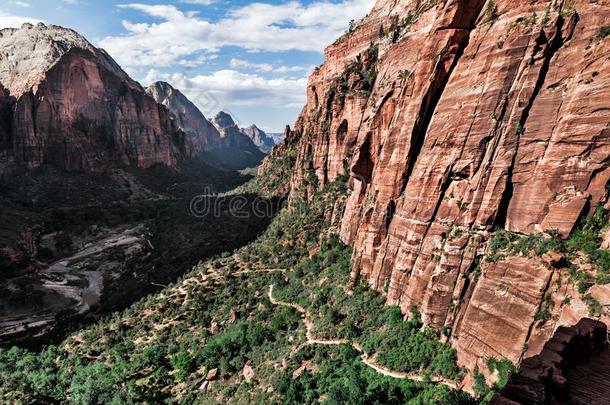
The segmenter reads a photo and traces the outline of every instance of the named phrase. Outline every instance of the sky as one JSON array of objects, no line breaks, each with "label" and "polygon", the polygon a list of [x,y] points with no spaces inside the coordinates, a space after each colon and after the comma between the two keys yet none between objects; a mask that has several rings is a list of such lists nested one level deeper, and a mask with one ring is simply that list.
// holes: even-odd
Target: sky
[{"label": "sky", "polygon": [[145,86],[157,80],[167,81],[187,95],[209,118],[221,109],[230,113],[239,125],[246,126],[254,123],[267,132],[282,132],[285,125],[292,125],[306,101],[307,78],[315,66],[323,63],[323,49],[346,31],[350,20],[357,20],[365,16],[373,6],[375,0],[233,0],[122,1],[108,0],[2,0],[0,7],[0,27],[20,26],[24,22],[42,22],[71,28],[82,34],[95,45],[104,49],[135,79]]}]

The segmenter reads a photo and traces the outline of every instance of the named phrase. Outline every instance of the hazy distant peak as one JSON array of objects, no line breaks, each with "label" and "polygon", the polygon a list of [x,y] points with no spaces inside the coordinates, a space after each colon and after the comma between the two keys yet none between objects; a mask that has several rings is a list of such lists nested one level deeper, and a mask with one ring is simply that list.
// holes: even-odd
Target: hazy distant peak
[{"label": "hazy distant peak", "polygon": [[223,111],[221,111],[214,117],[213,121],[214,125],[218,128],[228,128],[236,125],[232,117],[227,113]]}]

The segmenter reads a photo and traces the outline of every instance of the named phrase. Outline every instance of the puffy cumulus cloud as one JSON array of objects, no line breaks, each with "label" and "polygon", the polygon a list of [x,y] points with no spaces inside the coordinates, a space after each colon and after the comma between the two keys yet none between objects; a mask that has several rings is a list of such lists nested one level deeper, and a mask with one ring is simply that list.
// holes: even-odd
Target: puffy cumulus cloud
[{"label": "puffy cumulus cloud", "polygon": [[253,3],[243,7],[230,10],[225,17],[213,22],[204,19],[194,12],[185,13],[173,5],[152,5],[140,3],[122,4],[119,8],[139,11],[160,21],[141,23],[136,23],[126,20],[121,23],[127,32],[123,35],[106,37],[100,41],[100,45],[108,51],[124,66],[168,66],[194,53],[213,53],[226,46],[235,46],[251,51],[287,51],[292,50],[321,52],[327,44],[331,43],[344,32],[350,20],[361,18],[372,6],[375,0],[344,0],[339,2],[319,1],[307,4],[296,1],[280,4]]},{"label": "puffy cumulus cloud", "polygon": [[32,19],[32,18],[13,15],[7,14],[0,12],[0,29],[5,28],[16,28],[20,27],[24,23],[30,23],[35,24],[42,21],[36,19]]},{"label": "puffy cumulus cloud", "polygon": [[202,110],[204,114],[209,115],[223,109],[229,109],[235,107],[259,107],[263,105],[270,107],[286,108],[299,108],[305,105],[307,78],[284,78],[268,79],[256,74],[244,73],[229,69],[220,70],[207,75],[197,75],[189,77],[183,74],[174,74],[162,73],[152,68],[141,82],[146,85],[159,80],[166,81],[181,91]]}]

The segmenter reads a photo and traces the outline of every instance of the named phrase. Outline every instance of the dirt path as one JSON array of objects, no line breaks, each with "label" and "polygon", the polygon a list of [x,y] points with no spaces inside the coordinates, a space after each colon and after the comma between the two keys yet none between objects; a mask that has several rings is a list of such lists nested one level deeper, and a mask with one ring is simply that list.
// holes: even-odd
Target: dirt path
[{"label": "dirt path", "polygon": [[[270,285],[268,295],[270,301],[273,305],[293,308],[302,315],[302,319],[306,327],[306,345],[316,345],[335,346],[343,344],[350,344],[354,349],[360,353],[360,357],[364,364],[371,368],[382,375],[398,379],[408,379],[414,381],[421,382],[425,380],[423,374],[417,373],[409,373],[393,371],[376,364],[372,358],[366,355],[362,347],[358,344],[345,339],[324,340],[315,338],[312,331],[315,324],[309,319],[307,311],[301,306],[297,304],[276,300],[273,296],[273,291],[274,285]],[[451,380],[441,377],[430,377],[429,381],[442,384],[454,389],[463,388],[458,384]]]}]

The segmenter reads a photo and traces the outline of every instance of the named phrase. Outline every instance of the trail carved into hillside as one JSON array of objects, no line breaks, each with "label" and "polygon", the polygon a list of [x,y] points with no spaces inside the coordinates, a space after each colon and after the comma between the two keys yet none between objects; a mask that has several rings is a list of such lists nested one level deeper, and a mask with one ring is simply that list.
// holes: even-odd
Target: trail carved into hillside
[{"label": "trail carved into hillside", "polygon": [[[339,339],[325,340],[314,338],[313,331],[314,324],[309,317],[307,311],[301,306],[295,303],[284,302],[274,298],[273,293],[274,284],[269,286],[268,296],[272,305],[279,306],[290,307],[294,309],[302,315],[302,319],[306,327],[306,345],[313,345],[336,346],[343,344],[349,344],[358,352],[363,363],[377,372],[382,375],[398,379],[408,379],[412,381],[421,382],[425,380],[423,373],[410,373],[393,371],[376,364],[372,358],[367,355],[359,344],[350,341],[346,339]],[[428,381],[445,385],[453,389],[463,388],[454,381],[441,377],[430,377]]]}]

